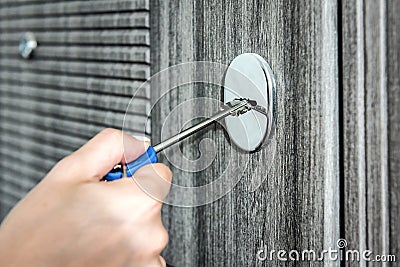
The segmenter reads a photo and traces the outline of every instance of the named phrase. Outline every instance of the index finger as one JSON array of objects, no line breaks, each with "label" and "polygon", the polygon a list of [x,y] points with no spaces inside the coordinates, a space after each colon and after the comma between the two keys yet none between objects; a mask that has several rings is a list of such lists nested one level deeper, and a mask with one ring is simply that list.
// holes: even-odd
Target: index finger
[{"label": "index finger", "polygon": [[90,140],[83,146],[71,155],[69,161],[74,166],[73,170],[82,176],[84,180],[89,179],[93,181],[98,181],[102,179],[116,164],[129,162],[135,160],[144,153],[145,153],[149,145],[145,142],[137,139],[129,135],[125,134],[121,131],[109,128],[102,131]]}]

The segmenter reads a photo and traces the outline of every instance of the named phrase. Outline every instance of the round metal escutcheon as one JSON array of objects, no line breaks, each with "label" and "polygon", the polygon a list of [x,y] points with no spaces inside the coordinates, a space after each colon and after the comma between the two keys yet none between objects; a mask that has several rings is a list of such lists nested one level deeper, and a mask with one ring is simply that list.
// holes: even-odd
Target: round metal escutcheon
[{"label": "round metal escutcheon", "polygon": [[237,56],[231,63],[226,72],[224,81],[223,98],[224,104],[237,98],[243,98],[255,100],[259,106],[265,108],[267,114],[265,115],[254,110],[252,110],[238,117],[228,116],[225,120],[226,129],[231,141],[240,149],[247,152],[253,152],[258,150],[268,143],[272,135],[275,124],[275,80],[271,68],[264,58],[254,53],[247,53]]}]

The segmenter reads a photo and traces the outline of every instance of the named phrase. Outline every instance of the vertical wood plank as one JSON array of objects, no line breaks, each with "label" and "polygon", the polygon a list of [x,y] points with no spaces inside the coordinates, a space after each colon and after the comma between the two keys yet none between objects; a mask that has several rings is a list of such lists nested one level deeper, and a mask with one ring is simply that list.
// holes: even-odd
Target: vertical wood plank
[{"label": "vertical wood plank", "polygon": [[398,262],[400,259],[400,236],[399,238],[400,229],[400,143],[400,79],[399,75],[400,71],[400,15],[400,2],[395,0],[389,0],[387,3],[387,18],[386,22],[387,28],[387,49],[386,53],[387,57],[387,63],[386,67],[387,71],[388,107],[388,126],[389,124],[388,143],[389,179],[388,184],[390,213],[388,218],[389,222],[389,252],[395,255]]},{"label": "vertical wood plank", "polygon": [[[355,2],[347,1],[343,1],[342,10],[342,56],[343,60],[342,64],[343,110],[343,142],[344,146],[343,151],[344,191],[344,215],[345,237],[349,244],[349,249],[355,249],[366,250],[366,242],[367,222],[366,195],[365,195],[367,183],[366,179],[365,122],[365,102],[364,39],[364,1],[360,0]],[[349,263],[355,266],[359,263]],[[362,267],[366,263],[360,263]]]},{"label": "vertical wood plank", "polygon": [[[195,60],[194,37],[196,29],[193,23],[195,14],[194,10],[195,6],[191,1],[152,1],[150,11],[151,33],[151,69],[152,75],[173,65],[183,62],[190,62]],[[171,263],[175,266],[182,266],[186,264],[197,262],[202,252],[199,246],[203,246],[200,242],[198,232],[199,227],[198,216],[199,218],[198,209],[179,207],[164,206],[163,211],[163,221],[170,235],[170,242],[166,250],[167,258],[167,262]],[[162,128],[163,121],[168,115],[171,110],[181,102],[194,97],[193,85],[189,85],[189,90],[182,91],[176,90],[161,99],[161,88],[151,88],[151,96],[154,106],[152,112],[152,130],[157,132],[151,136],[154,144],[160,141],[161,128],[169,137],[177,133],[167,127]],[[187,186],[191,186],[196,177],[189,173],[180,173],[179,170],[174,170],[174,182],[178,184],[187,183]],[[162,109],[154,104],[162,100],[161,104],[166,106]],[[195,110],[187,110],[188,114],[193,114]],[[174,40],[180,40],[176,43]],[[168,84],[169,80],[164,83]]]},{"label": "vertical wood plank", "polygon": [[[349,243],[351,249],[370,250],[376,255],[398,254],[399,243],[397,235],[398,231],[398,206],[397,201],[400,194],[398,183],[398,166],[399,136],[392,133],[398,128],[399,100],[399,89],[398,73],[399,59],[398,55],[399,45],[398,39],[399,23],[399,3],[395,1],[381,1],[377,2],[367,1],[344,1],[342,6],[343,18],[342,40],[343,48],[343,88],[344,166],[345,196],[344,200],[345,230],[345,236]],[[361,262],[361,266],[367,266],[367,262]],[[358,262],[353,264],[358,267]]]}]

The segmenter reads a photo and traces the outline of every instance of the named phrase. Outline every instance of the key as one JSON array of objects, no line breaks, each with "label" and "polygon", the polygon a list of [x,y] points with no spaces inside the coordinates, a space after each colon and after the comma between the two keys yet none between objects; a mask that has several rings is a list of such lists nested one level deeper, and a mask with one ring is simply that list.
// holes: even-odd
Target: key
[{"label": "key", "polygon": [[[239,116],[253,109],[262,113],[263,108],[265,112],[265,108],[257,106],[257,101],[241,98],[232,101],[223,106],[221,111],[197,124],[181,132],[158,144],[154,146],[149,146],[146,152],[137,159],[131,162],[126,164],[126,176],[131,177],[140,167],[150,164],[157,163],[158,161],[157,153],[179,142],[214,123],[228,116]],[[111,181],[122,178],[124,175],[123,169],[121,165],[118,165],[106,175],[102,180]]]}]

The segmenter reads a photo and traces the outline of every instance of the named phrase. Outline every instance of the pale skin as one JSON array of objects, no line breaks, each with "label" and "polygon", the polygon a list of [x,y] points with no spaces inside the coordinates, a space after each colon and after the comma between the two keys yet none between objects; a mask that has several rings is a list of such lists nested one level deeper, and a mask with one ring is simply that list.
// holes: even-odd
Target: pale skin
[{"label": "pale skin", "polygon": [[[146,151],[148,145],[117,130],[105,129],[77,151],[57,163],[44,179],[10,212],[0,227],[0,266],[163,266],[167,265],[160,254],[168,242],[168,235],[161,219],[162,198],[168,193],[172,174],[164,164],[153,164],[142,167],[134,174],[135,179],[124,178],[111,182],[101,181],[102,177],[117,164],[133,161]],[[138,185],[137,180],[151,185],[153,194],[149,194]]]}]

